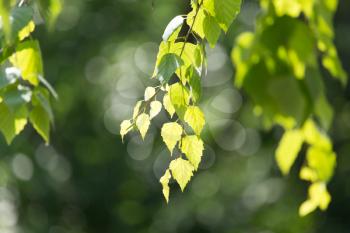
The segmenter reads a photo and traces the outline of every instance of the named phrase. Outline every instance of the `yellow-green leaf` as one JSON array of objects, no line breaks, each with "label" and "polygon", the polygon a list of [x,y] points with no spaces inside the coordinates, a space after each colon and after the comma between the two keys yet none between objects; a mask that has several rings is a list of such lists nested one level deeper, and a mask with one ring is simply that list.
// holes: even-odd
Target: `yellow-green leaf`
[{"label": "yellow-green leaf", "polygon": [[324,182],[318,182],[311,185],[310,186],[308,192],[309,196],[308,200],[307,200],[303,203],[302,204],[299,209],[299,215],[304,216],[314,211],[318,206],[321,210],[325,210],[328,206],[331,200],[331,197],[327,190],[326,185]]},{"label": "yellow-green leaf", "polygon": [[174,160],[170,163],[169,168],[171,171],[173,177],[177,182],[180,186],[181,190],[183,191],[193,175],[194,169],[194,168],[190,162],[181,158],[179,158]]},{"label": "yellow-green leaf", "polygon": [[142,137],[144,139],[149,128],[150,124],[150,118],[148,114],[143,113],[138,116],[136,121],[136,125],[139,130]]},{"label": "yellow-green leaf", "polygon": [[282,138],[279,143],[279,145],[276,151],[275,155],[277,163],[280,169],[284,175],[288,174],[292,165],[297,157],[303,143],[304,139],[302,131],[298,130],[289,130],[284,133],[284,134]]},{"label": "yellow-green leaf", "polygon": [[218,40],[221,32],[220,27],[213,17],[207,13],[205,11],[203,8],[200,8],[196,17],[195,22],[194,19],[197,9],[195,8],[188,14],[187,19],[187,24],[191,27],[193,24],[193,31],[197,34],[203,39],[206,38],[209,43],[210,47],[214,47]]},{"label": "yellow-green leaf", "polygon": [[171,122],[169,123],[165,123],[162,128],[161,131],[161,135],[163,139],[164,142],[171,153],[172,155],[172,152],[177,142],[181,140],[182,132],[183,134],[183,129],[180,124],[179,124],[175,122]]},{"label": "yellow-green leaf", "polygon": [[325,150],[322,148],[316,146],[312,146],[308,149],[307,154],[307,162],[309,167],[313,169],[314,169],[317,174],[318,180],[324,181],[328,181],[333,175],[336,163],[336,156],[334,152]]},{"label": "yellow-green leaf", "polygon": [[150,105],[150,119],[152,119],[156,116],[158,115],[162,108],[162,105],[160,101],[152,101]]},{"label": "yellow-green leaf", "polygon": [[200,135],[203,128],[205,124],[205,118],[203,113],[198,106],[191,106],[187,108],[184,118],[185,122],[187,122],[191,127],[197,135]]},{"label": "yellow-green leaf", "polygon": [[1,104],[0,102],[0,130],[3,134],[7,143],[10,144],[16,135],[18,135],[24,128],[27,123],[27,110],[24,106],[19,108],[17,112],[16,113],[12,111],[11,110],[3,101]]},{"label": "yellow-green leaf", "polygon": [[191,136],[186,136],[182,139],[181,146],[181,150],[186,156],[193,166],[194,166],[195,170],[197,170],[200,163],[204,148],[203,142],[198,136],[194,135],[189,135]]},{"label": "yellow-green leaf", "polygon": [[37,86],[39,83],[39,76],[43,74],[43,69],[41,53],[38,41],[34,41],[30,40],[21,43],[17,46],[16,51],[9,59],[14,66],[20,69],[23,79],[29,81],[32,85]]},{"label": "yellow-green leaf", "polygon": [[329,151],[332,150],[332,144],[329,138],[322,132],[320,130],[312,120],[307,120],[309,121],[306,121],[303,127],[303,129],[305,140],[307,143],[324,149]]},{"label": "yellow-green leaf", "polygon": [[120,134],[122,138],[122,142],[124,137],[129,131],[133,130],[132,129],[132,124],[130,120],[125,120],[121,123],[120,128]]},{"label": "yellow-green leaf", "polygon": [[315,182],[318,178],[317,174],[315,170],[310,168],[306,166],[303,166],[300,171],[299,175],[300,179],[302,179],[308,181]]},{"label": "yellow-green leaf", "polygon": [[169,114],[171,118],[172,118],[175,112],[175,109],[171,102],[169,94],[168,93],[164,95],[163,100],[163,104],[165,109]]},{"label": "yellow-green leaf", "polygon": [[213,16],[220,26],[226,33],[228,29],[232,22],[236,17],[240,11],[241,5],[241,0],[203,0],[203,5],[206,10]]},{"label": "yellow-green leaf", "polygon": [[170,98],[171,102],[174,107],[177,114],[178,114],[179,118],[184,119],[184,115],[186,111],[187,107],[189,103],[189,93],[186,87],[179,83],[174,83],[176,84],[171,85],[169,90]]},{"label": "yellow-green leaf", "polygon": [[30,21],[27,26],[26,26],[22,29],[19,31],[18,36],[19,40],[21,41],[27,37],[34,31],[35,27],[35,25],[33,21]]},{"label": "yellow-green leaf", "polygon": [[147,101],[151,99],[153,97],[154,97],[156,91],[155,88],[151,87],[147,87],[144,94],[144,100]]},{"label": "yellow-green leaf", "polygon": [[162,184],[162,189],[163,187],[162,191],[165,199],[168,204],[169,198],[170,189],[169,187],[169,183],[171,176],[169,169],[167,169],[165,173],[160,179],[160,183]]},{"label": "yellow-green leaf", "polygon": [[133,119],[135,120],[137,116],[138,116],[140,112],[140,108],[142,104],[143,101],[138,101],[135,106],[133,112]]},{"label": "yellow-green leaf", "polygon": [[50,118],[49,116],[43,107],[39,105],[38,105],[34,107],[29,116],[29,119],[34,128],[45,141],[47,143],[49,143],[50,125]]}]

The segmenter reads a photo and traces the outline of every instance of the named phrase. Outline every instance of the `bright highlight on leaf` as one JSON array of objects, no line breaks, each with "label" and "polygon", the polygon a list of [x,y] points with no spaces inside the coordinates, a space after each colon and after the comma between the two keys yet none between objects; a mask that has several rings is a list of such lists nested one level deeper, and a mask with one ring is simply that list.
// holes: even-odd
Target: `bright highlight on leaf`
[{"label": "bright highlight on leaf", "polygon": [[194,169],[194,168],[189,161],[179,158],[174,160],[170,163],[169,168],[170,169],[174,179],[176,180],[180,187],[183,192],[187,184],[190,180],[193,175]]},{"label": "bright highlight on leaf", "polygon": [[139,115],[136,121],[136,125],[139,130],[141,135],[144,140],[150,125],[150,118],[148,114],[142,113],[143,114]]},{"label": "bright highlight on leaf", "polygon": [[180,141],[183,131],[183,129],[181,125],[175,122],[171,122],[169,123],[165,123],[162,128],[161,131],[161,135],[163,139],[164,142],[168,148],[171,154],[172,154],[176,144]]},{"label": "bright highlight on leaf", "polygon": [[184,18],[181,16],[176,16],[170,21],[165,30],[162,37],[163,41],[167,41],[171,35],[172,35],[174,31],[182,25],[184,21]]}]

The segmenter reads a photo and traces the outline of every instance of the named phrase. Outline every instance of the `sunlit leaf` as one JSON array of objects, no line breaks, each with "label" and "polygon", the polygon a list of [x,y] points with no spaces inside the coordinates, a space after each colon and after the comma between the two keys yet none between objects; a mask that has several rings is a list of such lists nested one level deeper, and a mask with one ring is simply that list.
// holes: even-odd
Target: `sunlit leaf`
[{"label": "sunlit leaf", "polygon": [[163,105],[166,110],[169,114],[171,118],[172,118],[175,112],[175,109],[171,102],[169,94],[168,93],[164,95],[163,100]]},{"label": "sunlit leaf", "polygon": [[236,17],[240,11],[241,5],[241,0],[203,0],[203,5],[206,10],[213,16],[220,26],[226,33],[228,29],[232,22]]},{"label": "sunlit leaf", "polygon": [[10,58],[11,63],[16,67],[20,69],[23,79],[29,81],[32,85],[36,86],[39,84],[39,80],[38,76],[43,74],[43,67],[41,53],[38,41],[33,40],[29,40],[21,43],[17,47],[16,52]]},{"label": "sunlit leaf", "polygon": [[26,26],[19,31],[18,36],[20,41],[21,41],[27,37],[34,31],[35,27],[35,25],[33,21],[31,21],[26,25],[28,26]]},{"label": "sunlit leaf", "polygon": [[[144,101],[138,101],[135,106],[133,110],[133,118],[135,121],[137,117],[140,113],[140,108],[143,102]],[[147,92],[147,89],[146,90]]]},{"label": "sunlit leaf", "polygon": [[162,103],[159,101],[152,101],[150,105],[150,119],[151,119],[158,115],[162,108]]},{"label": "sunlit leaf", "polygon": [[162,37],[163,41],[168,41],[169,37],[183,24],[184,20],[183,16],[176,16],[170,21],[165,30]]},{"label": "sunlit leaf", "polygon": [[150,125],[150,118],[148,114],[144,113],[143,113],[139,115],[136,120],[136,125],[139,130],[141,135],[144,140]]},{"label": "sunlit leaf", "polygon": [[290,169],[294,162],[300,150],[304,140],[304,136],[302,131],[298,130],[290,130],[285,132],[281,140],[280,140],[278,148],[276,150],[276,160],[279,167],[283,174],[285,175],[289,173]]},{"label": "sunlit leaf", "polygon": [[124,137],[128,132],[132,130],[132,124],[130,120],[126,120],[122,121],[122,122],[120,126],[120,134],[123,142]]},{"label": "sunlit leaf", "polygon": [[172,154],[176,144],[181,140],[182,132],[183,134],[183,129],[181,125],[175,122],[171,122],[169,123],[165,123],[162,127],[161,131],[161,135],[163,139],[164,142],[171,153]]},{"label": "sunlit leaf", "polygon": [[325,210],[328,206],[331,200],[331,197],[327,190],[325,183],[321,182],[311,184],[308,191],[309,197],[310,198],[303,203],[302,204],[299,209],[299,215],[304,216],[314,211],[318,206],[321,210]]},{"label": "sunlit leaf", "polygon": [[169,183],[171,176],[169,169],[167,169],[165,173],[160,179],[160,183],[162,184],[162,189],[163,187],[162,191],[165,199],[168,204],[169,198],[170,189],[169,187]]},{"label": "sunlit leaf", "polygon": [[183,191],[193,175],[194,168],[189,161],[180,158],[174,160],[170,163],[169,168],[171,171],[173,177],[177,182],[180,186],[181,190]]},{"label": "sunlit leaf", "polygon": [[179,83],[177,83],[170,86],[170,88],[169,93],[171,102],[174,107],[176,112],[181,119],[183,119],[188,105],[189,103],[189,93],[186,87]]},{"label": "sunlit leaf", "polygon": [[184,117],[185,122],[188,123],[197,135],[200,135],[205,124],[205,118],[203,113],[198,106],[191,106],[189,107],[188,107]]},{"label": "sunlit leaf", "polygon": [[203,142],[199,137],[195,135],[190,135],[192,136],[186,136],[182,139],[181,144],[181,151],[185,154],[187,158],[191,163],[194,167],[196,171],[197,170],[203,154],[204,147]]},{"label": "sunlit leaf", "polygon": [[151,99],[153,97],[154,97],[156,91],[155,88],[151,87],[147,87],[144,94],[144,100],[147,101]]}]

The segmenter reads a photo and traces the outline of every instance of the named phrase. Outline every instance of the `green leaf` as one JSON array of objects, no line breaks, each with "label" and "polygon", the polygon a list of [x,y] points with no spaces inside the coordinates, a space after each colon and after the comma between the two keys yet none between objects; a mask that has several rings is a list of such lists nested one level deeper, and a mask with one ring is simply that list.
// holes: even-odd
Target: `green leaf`
[{"label": "green leaf", "polygon": [[39,8],[47,23],[49,30],[53,30],[53,29],[60,14],[62,10],[63,6],[63,0],[40,0],[38,1],[39,5]]},{"label": "green leaf", "polygon": [[189,124],[196,134],[196,135],[200,135],[205,124],[205,118],[203,113],[199,107],[195,106],[191,106],[189,107],[188,107],[184,117],[185,122]]},{"label": "green leaf", "polygon": [[45,110],[41,105],[38,105],[34,107],[30,113],[29,118],[30,121],[34,128],[38,133],[45,141],[47,143],[49,143],[50,125],[50,118],[46,111]]},{"label": "green leaf", "polygon": [[194,168],[189,161],[180,158],[174,160],[170,163],[169,168],[171,171],[173,177],[177,182],[180,186],[181,190],[183,191],[193,175]]},{"label": "green leaf", "polygon": [[162,83],[167,83],[178,68],[180,68],[184,63],[182,59],[177,55],[173,53],[168,53],[163,56],[157,68],[157,79]]},{"label": "green leaf", "polygon": [[7,44],[8,43],[10,43],[11,39],[11,28],[10,13],[10,9],[11,5],[10,0],[3,0],[1,1],[0,2],[0,13],[2,24],[2,29],[4,32]]},{"label": "green leaf", "polygon": [[18,45],[16,50],[17,52],[13,54],[10,58],[11,63],[16,67],[20,69],[22,74],[23,79],[29,81],[32,85],[37,86],[39,83],[39,76],[43,74],[43,67],[41,53],[38,41],[33,40],[23,42]]},{"label": "green leaf", "polygon": [[304,140],[304,136],[302,131],[298,130],[289,130],[284,133],[284,134],[282,138],[279,143],[279,145],[276,151],[275,157],[278,165],[283,174],[285,175],[289,173],[290,169],[294,162],[300,150]]},{"label": "green leaf", "polygon": [[16,7],[12,10],[11,15],[12,19],[13,19],[11,23],[11,30],[12,38],[11,40],[18,38],[22,40],[26,37],[33,31],[35,26],[33,21],[32,23],[33,15],[33,9],[30,7]]},{"label": "green leaf", "polygon": [[229,27],[240,11],[241,5],[241,0],[203,0],[203,7],[213,16],[220,26],[225,32],[227,32]]},{"label": "green leaf", "polygon": [[[34,22],[30,23],[33,17],[33,10],[31,7],[27,7],[23,6],[25,7],[16,7],[10,12],[10,16],[6,16],[11,18],[11,19],[8,26],[4,26],[4,31],[0,31],[0,37],[1,37],[5,36],[7,43],[12,43],[18,38],[21,40],[28,36],[28,33],[32,32],[34,29]],[[6,19],[5,15],[1,18]],[[1,10],[1,6],[0,4],[0,8]],[[1,11],[0,9],[0,13],[1,15]],[[27,30],[24,29],[27,28]]]},{"label": "green leaf", "polygon": [[50,120],[52,123],[54,119],[54,115],[51,106],[50,101],[50,97],[49,92],[45,89],[41,87],[38,87],[34,90],[32,100],[34,105],[40,104],[44,109],[48,115],[50,119]]},{"label": "green leaf", "polygon": [[214,48],[221,34],[220,27],[212,16],[208,15],[207,16],[204,21],[204,32],[207,40],[209,44],[212,48]]},{"label": "green leaf", "polygon": [[169,182],[171,178],[171,175],[169,169],[167,169],[165,173],[160,179],[160,183],[162,184],[162,189],[163,187],[162,191],[165,199],[168,204],[169,200],[169,192],[170,194]]},{"label": "green leaf", "polygon": [[20,85],[16,84],[12,84],[6,88],[3,94],[3,100],[7,106],[11,109],[11,111],[15,112],[19,109],[20,109],[25,105],[31,101],[32,93],[32,91],[27,87]]},{"label": "green leaf", "polygon": [[187,19],[187,24],[191,27],[193,24],[193,31],[197,34],[203,39],[207,39],[208,42],[211,47],[215,47],[221,33],[220,27],[218,23],[216,22],[214,17],[213,17],[209,14],[202,8],[199,9],[195,20],[194,22],[194,19],[197,9],[195,8],[188,14]]},{"label": "green leaf", "polygon": [[169,150],[172,156],[172,154],[173,150],[178,142],[181,140],[182,132],[183,134],[183,129],[181,125],[175,122],[169,122],[171,123],[166,123],[162,126],[161,133],[163,140]]},{"label": "green leaf", "polygon": [[144,113],[143,113],[139,115],[136,120],[136,125],[139,130],[142,137],[144,139],[149,128],[150,124],[150,118],[148,114]]},{"label": "green leaf", "polygon": [[3,70],[1,66],[0,71],[0,89],[1,89],[8,86],[9,85],[15,83],[16,81],[20,76],[20,71],[16,68],[12,67],[4,69]]},{"label": "green leaf", "polygon": [[4,102],[0,102],[0,130],[3,134],[5,138],[7,143],[10,144],[16,135],[17,135],[23,130],[27,123],[27,117],[28,111],[25,105],[22,105],[22,107],[17,109],[16,112],[12,111]]},{"label": "green leaf", "polygon": [[186,75],[188,80],[188,84],[190,85],[191,96],[193,100],[195,103],[198,102],[201,97],[202,93],[201,78],[198,73],[195,67],[194,66],[190,66],[187,70]]},{"label": "green leaf", "polygon": [[200,163],[204,148],[203,142],[198,136],[194,135],[189,135],[191,136],[186,136],[182,139],[181,144],[181,151],[185,154],[187,158],[191,163],[194,167],[196,171],[197,170]]},{"label": "green leaf", "polygon": [[187,107],[189,103],[189,93],[186,87],[179,83],[174,83],[176,84],[171,85],[169,90],[170,98],[171,102],[174,107],[176,112],[180,119],[184,119],[184,116],[187,109]]}]

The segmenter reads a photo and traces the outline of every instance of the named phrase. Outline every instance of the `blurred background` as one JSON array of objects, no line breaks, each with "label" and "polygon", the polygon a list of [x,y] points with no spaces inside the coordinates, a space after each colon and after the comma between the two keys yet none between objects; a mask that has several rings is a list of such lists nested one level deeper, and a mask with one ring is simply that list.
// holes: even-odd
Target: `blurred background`
[{"label": "blurred background", "polygon": [[[44,59],[46,78],[53,84],[59,95],[59,100],[53,102],[55,113],[55,124],[50,145],[46,145],[30,126],[8,147],[0,134],[0,233],[113,233],[118,232],[145,233],[228,232],[241,233],[289,233],[350,232],[350,143],[350,95],[349,84],[346,91],[324,71],[324,76],[328,91],[327,95],[335,110],[335,119],[331,132],[338,158],[338,167],[329,187],[333,198],[328,210],[324,212],[317,211],[304,218],[298,217],[298,207],[307,195],[307,184],[298,179],[298,170],[303,161],[302,155],[288,177],[282,177],[274,161],[274,151],[282,132],[278,127],[268,132],[262,130],[258,120],[254,117],[250,103],[244,95],[234,88],[232,80],[234,72],[229,56],[236,36],[241,32],[254,29],[255,17],[259,12],[258,1],[246,0],[241,13],[226,36],[220,39],[220,44],[214,49],[208,49],[209,72],[203,83],[205,93],[201,102],[207,118],[204,138],[206,143],[204,156],[199,170],[183,193],[175,183],[171,185],[170,204],[166,204],[163,198],[159,179],[171,159],[159,135],[159,128],[167,116],[163,113],[155,119],[144,143],[138,134],[130,134],[122,145],[119,133],[119,125],[122,120],[131,117],[134,103],[142,97],[144,88],[152,83],[150,79],[162,33],[167,24],[174,16],[188,12],[189,1],[164,0],[140,0],[71,0],[66,3],[55,32],[48,34],[43,24],[34,35],[40,40]],[[345,69],[350,73],[350,1],[340,0],[339,8],[335,18],[336,44]]]}]

